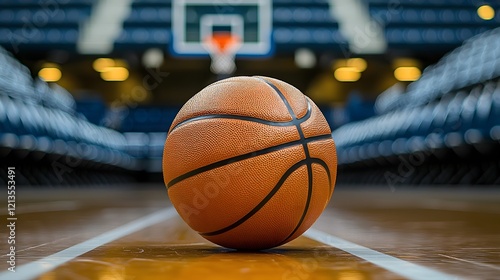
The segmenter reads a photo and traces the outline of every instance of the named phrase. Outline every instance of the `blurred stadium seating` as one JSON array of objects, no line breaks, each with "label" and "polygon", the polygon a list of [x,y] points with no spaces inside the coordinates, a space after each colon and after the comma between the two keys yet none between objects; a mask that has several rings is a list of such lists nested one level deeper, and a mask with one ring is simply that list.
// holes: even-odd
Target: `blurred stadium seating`
[{"label": "blurred stadium seating", "polygon": [[[472,1],[463,0],[447,1],[434,1],[430,0],[422,1],[415,1],[409,0],[395,1],[388,6],[388,1],[380,0],[368,0],[370,13],[373,18],[384,23],[385,27],[385,33],[388,43],[393,46],[399,45],[403,45],[409,48],[417,49],[422,45],[431,45],[436,48],[445,48],[450,45],[455,46],[468,39],[476,34],[484,32],[493,27],[497,27],[500,21],[498,17],[490,21],[485,21],[477,16],[477,5]],[[492,8],[498,9],[498,4]]]},{"label": "blurred stadium seating", "polygon": [[50,50],[56,47],[60,48],[75,49],[79,34],[80,23],[84,21],[90,16],[93,0],[56,1],[16,0],[6,0],[0,2],[0,43],[16,50],[21,49],[33,49],[33,48]]},{"label": "blurred stadium seating", "polygon": [[[102,170],[113,169],[134,170],[138,168],[135,159],[127,153],[127,142],[122,133],[90,123],[75,112],[75,101],[71,95],[62,88],[56,85],[50,86],[40,79],[32,80],[30,71],[0,47],[0,108],[0,150],[2,158],[7,159],[2,164],[9,164],[19,163],[26,159],[42,165],[52,163],[49,167],[39,172],[33,172],[30,178],[25,179],[31,184],[49,183],[43,177],[42,173],[48,170],[54,175],[58,172],[66,173],[74,168],[89,168]],[[67,183],[60,177],[60,184]]]},{"label": "blurred stadium seating", "polygon": [[[498,157],[500,133],[500,51],[496,47],[500,42],[500,29],[494,29],[467,40],[462,46],[449,53],[436,64],[428,67],[419,80],[410,84],[404,94],[380,94],[376,107],[380,114],[365,120],[348,124],[334,131],[333,136],[336,141],[341,169],[341,179],[347,182],[364,183],[437,184],[461,183],[466,184],[500,184],[498,176],[500,169]],[[350,176],[361,169],[374,176]]]}]

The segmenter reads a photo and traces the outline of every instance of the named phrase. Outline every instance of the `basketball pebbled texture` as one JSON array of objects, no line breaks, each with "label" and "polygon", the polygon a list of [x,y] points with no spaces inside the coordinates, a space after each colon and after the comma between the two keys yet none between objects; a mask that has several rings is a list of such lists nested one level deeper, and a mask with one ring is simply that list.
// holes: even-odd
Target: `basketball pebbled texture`
[{"label": "basketball pebbled texture", "polygon": [[328,123],[316,105],[296,88],[282,81],[266,77],[234,77],[211,84],[190,99],[181,109],[172,124],[164,147],[163,164],[164,179],[170,200],[186,223],[206,239],[224,247],[249,250],[266,249],[284,244],[298,237],[314,223],[329,202],[335,186],[337,162],[335,146]]}]

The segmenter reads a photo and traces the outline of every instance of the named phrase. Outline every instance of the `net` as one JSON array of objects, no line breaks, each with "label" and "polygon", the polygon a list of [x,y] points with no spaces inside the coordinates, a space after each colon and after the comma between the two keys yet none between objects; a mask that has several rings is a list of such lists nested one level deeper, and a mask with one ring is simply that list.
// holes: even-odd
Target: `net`
[{"label": "net", "polygon": [[238,37],[233,34],[229,32],[218,32],[213,34],[204,40],[203,45],[210,55],[212,63],[211,64],[211,71],[216,74],[221,75],[227,75],[231,74],[236,70],[236,66],[234,61],[236,53],[241,45],[241,41]]}]

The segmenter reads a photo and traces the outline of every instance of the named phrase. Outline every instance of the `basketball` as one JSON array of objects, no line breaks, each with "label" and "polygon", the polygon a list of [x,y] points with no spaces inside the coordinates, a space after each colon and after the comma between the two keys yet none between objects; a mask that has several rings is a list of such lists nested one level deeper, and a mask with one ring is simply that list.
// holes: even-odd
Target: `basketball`
[{"label": "basketball", "polygon": [[296,88],[282,81],[266,77],[233,77],[216,82],[203,89],[184,104],[170,127],[163,151],[163,173],[170,200],[183,220],[194,230],[207,240],[228,248],[247,250],[260,250],[282,245],[300,236],[315,222],[327,205],[333,193],[336,176],[337,160],[335,146],[328,123],[316,105]]}]

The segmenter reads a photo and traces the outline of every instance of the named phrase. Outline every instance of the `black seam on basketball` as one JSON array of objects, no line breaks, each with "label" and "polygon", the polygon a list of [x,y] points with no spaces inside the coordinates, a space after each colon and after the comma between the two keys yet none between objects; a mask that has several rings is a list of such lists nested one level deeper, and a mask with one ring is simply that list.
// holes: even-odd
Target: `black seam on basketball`
[{"label": "black seam on basketball", "polygon": [[[200,120],[213,119],[231,119],[247,121],[259,123],[268,125],[281,127],[295,125],[294,120],[290,121],[282,122],[274,121],[270,121],[263,119],[251,117],[235,115],[225,114],[212,114],[208,115],[205,115],[194,117],[184,120],[173,127],[170,131],[170,134],[179,127],[188,123]],[[308,107],[306,114],[301,118],[297,120],[302,120],[302,122],[306,121],[310,118],[311,114],[311,106],[310,102],[306,99]]]},{"label": "black seam on basketball", "polygon": [[[310,158],[309,163],[310,161],[310,165],[307,166],[312,168],[312,164],[318,164],[324,168],[327,174],[329,185],[329,193],[331,193],[332,189],[331,176],[330,171],[326,162],[318,158]],[[294,229],[283,241],[278,244],[280,245],[285,244],[297,231],[301,225],[304,219],[307,212],[308,211],[304,211],[299,221],[299,222]],[[305,209],[309,209],[310,200],[310,196],[312,196],[312,187],[311,187],[309,188],[308,189],[308,200],[306,200],[306,204]],[[310,186],[312,186],[312,176],[310,176],[309,185]],[[311,169],[311,173],[312,175],[312,171]]]},{"label": "black seam on basketball", "polygon": [[[221,234],[233,229],[237,227],[242,224],[249,219],[261,209],[276,194],[289,176],[295,171],[306,164],[307,167],[312,169],[312,164],[315,163],[320,165],[324,167],[328,177],[329,181],[330,190],[331,192],[331,175],[327,164],[322,160],[318,158],[310,158],[309,160],[305,159],[298,162],[288,169],[273,188],[260,203],[244,216],[234,223],[228,226],[218,230],[210,232],[200,233],[198,234],[205,236],[213,236]],[[303,212],[299,222],[292,232],[279,244],[284,244],[298,229],[301,225],[304,219],[307,212]],[[308,209],[310,202],[310,196],[312,196],[312,188],[308,188],[308,195],[309,199],[306,200],[306,204],[305,208]],[[308,179],[308,184],[312,186],[312,175]],[[312,171],[307,170],[312,173]]]},{"label": "black seam on basketball", "polygon": [[[295,125],[299,134],[301,142],[303,146],[306,157],[306,159],[310,157],[307,145],[304,134],[300,126],[300,124],[304,122],[300,119],[298,119],[288,101],[284,95],[275,85],[268,81],[262,78],[258,78],[267,84],[276,92],[287,108],[289,112],[293,119],[291,123]],[[306,98],[306,102],[308,102]]]},{"label": "black seam on basketball", "polygon": [[[301,125],[302,121],[298,120],[291,106],[286,98],[282,92],[273,84],[265,79],[259,78],[265,82],[271,87],[275,90],[275,91],[280,97],[284,103],[293,119],[293,121],[296,127],[300,137],[300,144],[301,142],[306,157],[305,162],[307,166],[308,176],[308,193],[305,206],[301,217],[298,223],[295,228],[285,240],[292,236],[301,225],[308,211],[312,194],[312,190],[313,186],[312,181],[313,181],[312,174],[312,164],[310,155],[305,136],[303,131],[300,125]],[[307,99],[306,97],[306,102],[308,102]]]},{"label": "black seam on basketball", "polygon": [[[167,184],[168,189],[172,187],[179,182],[186,179],[201,173],[229,164],[269,153],[302,144],[301,140],[295,140],[297,141],[289,142],[259,150],[254,151],[241,155],[218,161],[208,165],[195,169],[177,177],[171,180]],[[331,134],[325,134],[323,135],[315,136],[306,138],[306,142],[309,143],[316,141],[326,140],[331,139]]]},{"label": "black seam on basketball", "polygon": [[221,229],[214,231],[210,232],[200,233],[198,234],[205,236],[212,236],[224,233],[239,226],[250,218],[262,208],[276,193],[292,173],[302,166],[303,166],[306,160],[302,160],[292,166],[285,172],[277,183],[273,188],[260,203],[244,216],[237,221],[230,225]]},{"label": "black seam on basketball", "polygon": [[312,195],[312,184],[313,186],[312,177],[312,165],[310,162],[310,158],[306,159],[306,160],[308,176],[308,191],[307,196],[306,203],[304,207],[305,210],[303,212],[296,226],[290,234],[284,239],[285,241],[291,237],[299,228],[301,226],[309,208]]},{"label": "black seam on basketball", "polygon": [[314,163],[318,164],[324,168],[326,172],[328,177],[329,187],[329,193],[333,192],[332,191],[332,187],[333,187],[332,183],[330,170],[327,163],[321,159],[317,158],[311,158],[312,162],[310,163]]},{"label": "black seam on basketball", "polygon": [[264,82],[268,85],[278,94],[280,98],[283,102],[292,118],[296,120],[297,118],[291,106],[286,98],[282,92],[272,83],[262,78],[258,77],[258,79]]}]

